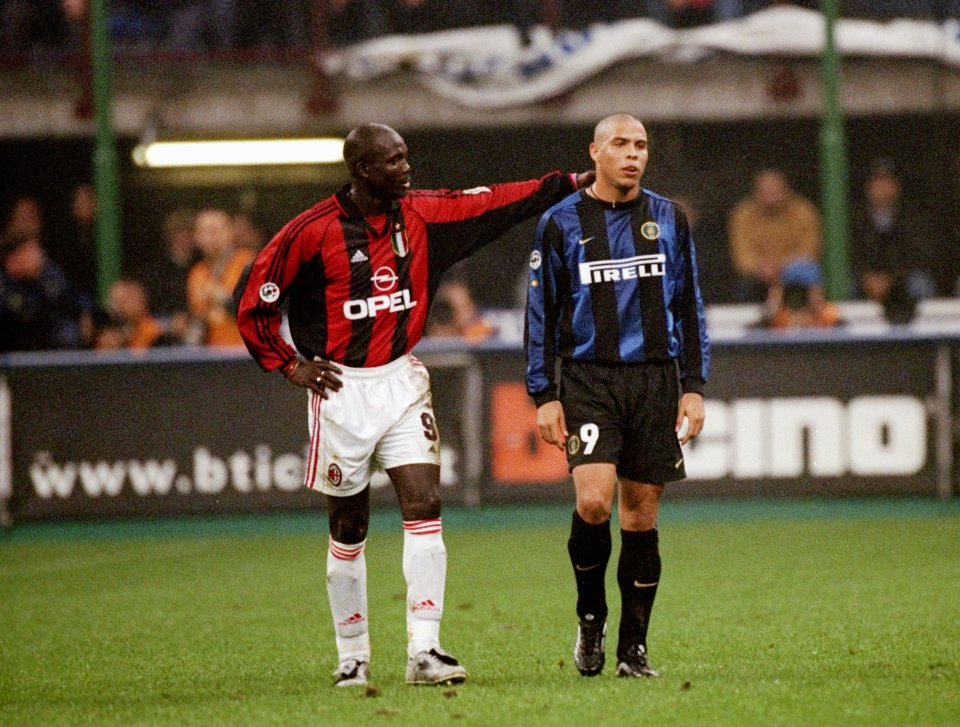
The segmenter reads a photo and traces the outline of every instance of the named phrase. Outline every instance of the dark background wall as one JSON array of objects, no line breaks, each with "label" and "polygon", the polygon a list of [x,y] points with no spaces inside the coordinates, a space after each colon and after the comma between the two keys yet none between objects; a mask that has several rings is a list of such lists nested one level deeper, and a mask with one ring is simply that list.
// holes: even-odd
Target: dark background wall
[{"label": "dark background wall", "polygon": [[[765,165],[785,168],[800,193],[819,201],[818,125],[815,119],[744,122],[677,122],[648,124],[652,154],[644,185],[668,196],[681,195],[695,202],[700,218],[695,231],[708,301],[724,302],[728,296],[725,220],[729,208],[748,191],[752,172]],[[868,165],[878,155],[893,159],[902,174],[909,203],[924,207],[935,231],[928,243],[940,259],[945,285],[960,269],[954,239],[960,187],[960,164],[955,140],[960,134],[960,117],[935,114],[853,118],[848,121],[851,204],[856,203]],[[541,127],[402,131],[408,143],[417,187],[464,187],[536,176],[555,168],[577,171],[591,168],[587,147],[592,134],[591,126],[557,126]],[[133,168],[129,153],[135,141],[120,140],[122,205],[125,260],[128,265],[158,253],[163,215],[176,207],[214,205],[250,210],[269,238],[290,216],[336,189],[343,177],[308,182],[272,177],[184,179],[179,185]],[[69,191],[78,183],[90,179],[91,140],[84,138],[0,141],[0,159],[4,172],[0,181],[0,209],[4,216],[16,194],[35,194],[45,206],[49,247],[57,248],[59,223],[68,208]],[[506,238],[462,264],[460,272],[470,277],[479,302],[485,306],[513,306],[534,224],[532,220],[509,233]]]}]

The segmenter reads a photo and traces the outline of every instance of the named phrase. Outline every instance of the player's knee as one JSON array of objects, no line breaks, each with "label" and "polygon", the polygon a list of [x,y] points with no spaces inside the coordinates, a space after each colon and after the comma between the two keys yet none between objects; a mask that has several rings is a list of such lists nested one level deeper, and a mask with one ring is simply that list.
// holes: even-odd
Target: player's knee
[{"label": "player's knee", "polygon": [[645,531],[654,528],[657,522],[659,506],[657,501],[641,501],[632,505],[628,504],[621,506],[618,514],[622,528],[629,531]]},{"label": "player's knee", "polygon": [[351,510],[340,510],[336,508],[330,508],[329,519],[330,535],[335,541],[345,544],[356,544],[365,540],[368,530],[369,520],[365,513]]},{"label": "player's knee", "polygon": [[619,514],[621,528],[628,531],[642,532],[650,530],[656,527],[657,517],[656,513],[644,512],[621,512]]},{"label": "player's knee", "polygon": [[427,493],[423,493],[414,501],[406,503],[402,508],[404,519],[409,521],[414,520],[419,520],[434,519],[440,517],[441,513],[441,498],[439,492],[431,492]]},{"label": "player's knee", "polygon": [[330,526],[331,536],[335,541],[345,544],[354,544],[362,542],[366,539],[368,530],[368,522],[351,521],[345,518],[339,518],[331,521]]},{"label": "player's knee", "polygon": [[578,513],[583,520],[589,524],[601,524],[609,520],[611,513],[611,505],[601,498],[591,498],[587,497],[578,501],[577,506]]}]

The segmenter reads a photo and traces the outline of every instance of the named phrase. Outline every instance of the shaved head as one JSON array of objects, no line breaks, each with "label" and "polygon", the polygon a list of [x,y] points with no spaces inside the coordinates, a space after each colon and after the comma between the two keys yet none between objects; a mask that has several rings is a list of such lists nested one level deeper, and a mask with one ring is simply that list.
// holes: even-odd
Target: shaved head
[{"label": "shaved head", "polygon": [[344,141],[343,156],[351,178],[350,196],[365,214],[370,215],[389,209],[395,201],[405,196],[411,185],[410,176],[411,168],[407,159],[408,151],[406,144],[400,134],[390,127],[382,124],[369,123],[353,128]]},{"label": "shaved head", "polygon": [[636,197],[640,190],[640,181],[644,174],[649,155],[647,133],[642,123],[631,114],[617,113],[604,118],[597,123],[594,132],[594,139],[589,146],[590,154],[595,164],[596,181],[592,187],[594,196],[611,203],[624,202]]},{"label": "shaved head", "polygon": [[376,151],[394,144],[399,140],[402,144],[402,139],[398,133],[390,127],[382,124],[370,123],[355,127],[347,136],[344,143],[343,152],[344,159],[348,168],[352,172],[358,162],[367,161]]},{"label": "shaved head", "polygon": [[637,126],[642,127],[642,123],[632,115],[625,113],[617,113],[608,116],[598,122],[595,127],[593,140],[595,144],[601,144],[615,134],[615,130],[622,125]]}]

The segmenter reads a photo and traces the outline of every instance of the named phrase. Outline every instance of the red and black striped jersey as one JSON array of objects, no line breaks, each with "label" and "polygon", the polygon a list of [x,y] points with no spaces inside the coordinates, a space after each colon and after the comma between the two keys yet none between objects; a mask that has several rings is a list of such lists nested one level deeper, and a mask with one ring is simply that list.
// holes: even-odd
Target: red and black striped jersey
[{"label": "red and black striped jersey", "polygon": [[[410,351],[423,335],[429,306],[443,274],[451,266],[492,241],[516,223],[545,211],[576,188],[576,177],[556,171],[537,180],[501,184],[461,191],[441,190],[413,190],[395,203],[389,213],[365,218],[348,196],[348,186],[288,222],[256,257],[238,301],[238,325],[247,347],[262,368],[268,371],[287,366],[299,353],[308,359],[317,356],[352,367],[371,367],[385,364]],[[281,322],[285,305],[295,350],[281,337]]]}]

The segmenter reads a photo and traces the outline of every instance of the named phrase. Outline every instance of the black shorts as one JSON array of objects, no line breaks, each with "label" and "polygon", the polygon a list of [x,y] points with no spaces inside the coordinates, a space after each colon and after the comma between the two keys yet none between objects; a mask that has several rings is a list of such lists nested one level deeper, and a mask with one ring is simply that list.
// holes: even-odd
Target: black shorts
[{"label": "black shorts", "polygon": [[561,371],[560,397],[568,430],[567,457],[570,470],[583,463],[608,462],[616,465],[618,475],[637,482],[661,484],[686,478],[683,457],[675,429],[680,393],[678,374],[675,361],[635,364],[611,364],[564,360]]}]

